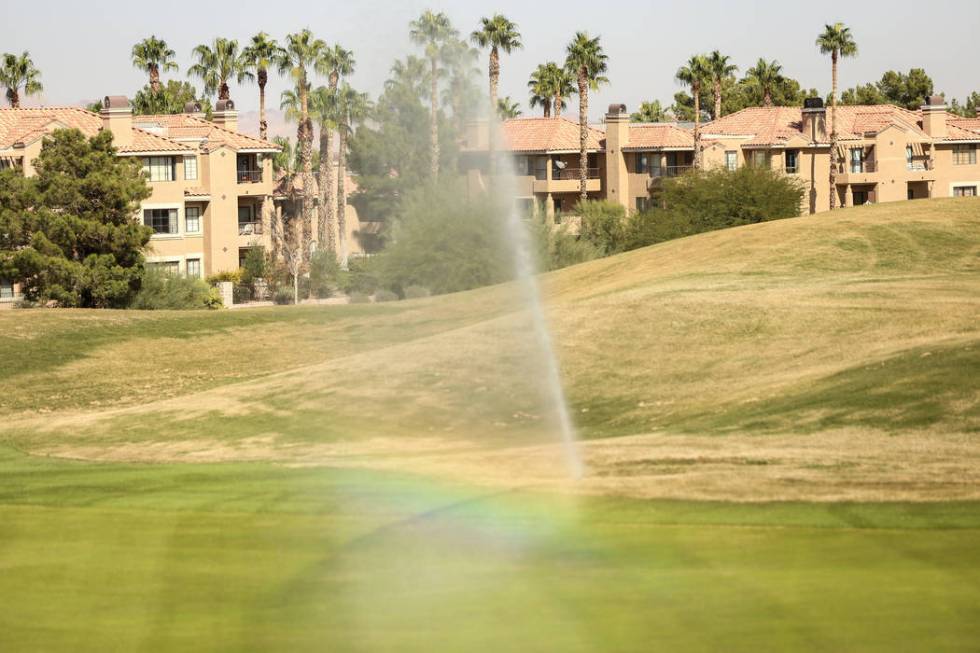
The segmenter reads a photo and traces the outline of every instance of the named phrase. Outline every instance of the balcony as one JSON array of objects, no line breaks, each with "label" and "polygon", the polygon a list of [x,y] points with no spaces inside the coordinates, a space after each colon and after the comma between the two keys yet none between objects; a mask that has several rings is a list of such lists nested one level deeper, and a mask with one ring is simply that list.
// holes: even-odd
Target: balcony
[{"label": "balcony", "polygon": [[[554,169],[551,181],[535,178],[534,185],[534,191],[538,193],[575,192],[580,191],[580,178],[581,168],[565,168],[563,169]],[[586,168],[586,192],[596,192],[601,191],[600,168]]]},{"label": "balcony", "polygon": [[241,184],[252,183],[260,183],[262,180],[262,170],[258,169],[239,169],[237,172],[237,183]]},{"label": "balcony", "polygon": [[263,226],[261,221],[238,222],[238,224],[238,232],[240,236],[262,235],[263,231]]}]

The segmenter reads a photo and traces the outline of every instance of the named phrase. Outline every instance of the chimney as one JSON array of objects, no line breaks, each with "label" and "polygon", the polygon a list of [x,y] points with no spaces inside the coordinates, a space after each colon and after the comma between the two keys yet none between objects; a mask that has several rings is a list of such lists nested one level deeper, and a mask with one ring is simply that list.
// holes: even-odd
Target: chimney
[{"label": "chimney", "polygon": [[205,116],[201,103],[195,100],[193,100],[186,103],[184,107],[184,113],[193,117],[203,119]]},{"label": "chimney", "polygon": [[214,123],[230,131],[237,132],[237,119],[238,113],[232,100],[219,100],[216,104],[212,115]]},{"label": "chimney", "polygon": [[813,142],[820,142],[825,139],[827,134],[826,117],[826,110],[822,98],[816,97],[805,98],[802,113],[802,130],[804,138],[808,138]]},{"label": "chimney", "polygon": [[629,179],[625,155],[621,149],[629,145],[629,133],[630,127],[629,116],[625,104],[610,104],[605,118],[606,126],[606,143],[605,147],[606,169],[606,181],[605,185],[608,197],[612,201],[617,202],[629,209]]},{"label": "chimney", "polygon": [[922,115],[922,128],[930,137],[937,138],[943,138],[947,135],[946,122],[946,105],[943,96],[934,95],[926,98],[926,103],[921,107]]},{"label": "chimney", "polygon": [[105,96],[100,114],[104,128],[112,133],[114,146],[119,147],[130,146],[133,141],[133,116],[129,101],[125,96]]}]

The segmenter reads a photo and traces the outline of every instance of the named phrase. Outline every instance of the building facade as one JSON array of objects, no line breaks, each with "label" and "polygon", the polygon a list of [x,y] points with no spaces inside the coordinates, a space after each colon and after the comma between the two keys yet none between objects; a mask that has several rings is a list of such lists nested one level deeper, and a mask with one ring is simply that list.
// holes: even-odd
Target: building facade
[{"label": "building facade", "polygon": [[[200,277],[237,269],[250,247],[269,247],[270,237],[266,210],[272,212],[273,186],[272,156],[279,150],[275,144],[238,132],[236,109],[231,101],[218,101],[212,120],[206,120],[198,104],[187,105],[183,114],[134,116],[127,97],[106,96],[100,115],[77,107],[49,107],[18,109],[0,109],[0,167],[18,167],[28,176],[35,174],[33,163],[40,153],[44,136],[57,129],[75,128],[90,137],[102,130],[110,130],[119,156],[139,157],[152,194],[141,203],[139,219],[154,230],[146,256],[147,263],[181,274]],[[17,292],[10,280],[0,280],[0,301],[14,301]]]},{"label": "building facade", "polygon": [[[977,162],[977,150],[980,145],[980,117],[967,119],[948,113],[941,97],[933,97],[917,112],[890,105],[837,107],[838,142],[837,151],[836,206],[846,206],[932,197],[973,196],[980,190],[980,167]],[[702,161],[705,168],[724,166],[732,169],[746,165],[765,166],[800,179],[806,191],[801,213],[810,214],[830,210],[830,110],[818,99],[812,99],[803,107],[756,107],[743,110],[701,126]],[[631,123],[624,104],[610,105],[603,124],[588,127],[588,197],[618,202],[631,211],[642,211],[652,204],[651,194],[661,180],[690,170],[694,160],[694,136],[690,126],[671,123]],[[513,158],[518,198],[553,214],[572,211],[579,198],[579,125],[565,118],[520,118],[503,122],[499,147]],[[464,160],[471,186],[485,186],[487,137],[485,125],[472,125],[464,145]]]}]

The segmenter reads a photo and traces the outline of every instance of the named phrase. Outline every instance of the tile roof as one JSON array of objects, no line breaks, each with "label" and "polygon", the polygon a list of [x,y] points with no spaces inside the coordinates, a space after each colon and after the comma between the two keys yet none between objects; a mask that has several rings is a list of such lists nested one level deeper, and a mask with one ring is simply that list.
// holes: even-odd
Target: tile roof
[{"label": "tile roof", "polygon": [[[125,153],[168,151],[190,151],[198,149],[196,144],[190,145],[180,141],[194,140],[207,141],[208,152],[224,145],[235,150],[249,149],[278,150],[278,145],[242,133],[231,131],[206,120],[185,114],[170,115],[133,115],[133,141],[130,145],[118,147],[119,151]],[[102,116],[79,107],[37,107],[17,109],[0,108],[0,149],[6,149],[19,142],[30,143],[58,128],[77,128],[89,137],[93,136],[103,128]]]},{"label": "tile roof", "polygon": [[673,123],[634,123],[629,125],[629,144],[623,147],[624,151],[666,148],[693,148],[693,133],[682,128]]},{"label": "tile roof", "polygon": [[[511,119],[504,122],[501,128],[504,146],[512,152],[521,152],[578,151],[580,143],[579,124],[563,117],[558,118],[528,117]],[[600,150],[604,134],[599,130],[589,126],[587,134],[587,149],[594,151]]]}]

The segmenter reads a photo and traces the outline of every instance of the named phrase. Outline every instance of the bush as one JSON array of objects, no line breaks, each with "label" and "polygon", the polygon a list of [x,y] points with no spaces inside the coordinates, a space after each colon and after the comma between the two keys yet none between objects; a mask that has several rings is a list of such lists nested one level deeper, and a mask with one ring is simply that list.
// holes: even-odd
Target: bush
[{"label": "bush", "polygon": [[366,294],[359,292],[354,292],[349,295],[349,303],[354,304],[362,304],[371,302],[371,298]]},{"label": "bush", "polygon": [[293,304],[295,298],[293,289],[282,286],[277,288],[273,295],[273,300],[276,305],[286,305]]},{"label": "bush", "polygon": [[625,251],[627,242],[627,223],[625,207],[617,203],[604,200],[579,202],[575,210],[581,217],[581,224],[580,237],[592,244],[599,253],[603,256]]},{"label": "bush", "polygon": [[426,288],[421,286],[414,285],[404,288],[404,299],[414,299],[423,298],[431,296],[431,292]]},{"label": "bush", "polygon": [[535,249],[536,259],[538,269],[544,271],[554,270],[597,258],[602,254],[589,242],[569,233],[566,225],[554,229],[549,223],[547,216],[541,213],[539,218],[531,220],[528,224]]},{"label": "bush", "polygon": [[145,310],[195,309],[217,308],[222,305],[220,294],[200,279],[168,274],[164,272],[150,268],[144,272],[139,290],[131,304],[131,308]]},{"label": "bush", "polygon": [[382,287],[397,291],[412,285],[423,286],[438,294],[460,291],[501,282],[512,277],[513,263],[503,226],[508,218],[509,204],[500,199],[484,195],[474,199],[469,197],[459,180],[440,179],[440,185],[423,187],[409,194],[404,200],[403,211],[392,227],[391,243],[385,251],[372,259],[372,268],[376,263]]},{"label": "bush", "polygon": [[231,271],[226,271],[214,274],[206,277],[205,281],[209,284],[213,285],[222,282],[231,282],[237,284],[242,281],[242,269]]},{"label": "bush", "polygon": [[328,250],[318,250],[311,255],[309,275],[309,290],[316,298],[326,298],[332,296],[339,285],[342,272],[338,261],[334,253]]},{"label": "bush", "polygon": [[341,288],[347,293],[361,293],[369,296],[376,291],[379,285],[377,263],[380,259],[363,257],[365,258],[354,258],[349,261],[347,274],[341,277]]},{"label": "bush", "polygon": [[374,296],[374,302],[386,302],[397,301],[400,299],[399,295],[389,290],[381,289],[376,292]]}]

